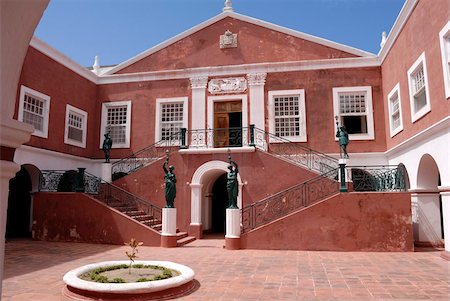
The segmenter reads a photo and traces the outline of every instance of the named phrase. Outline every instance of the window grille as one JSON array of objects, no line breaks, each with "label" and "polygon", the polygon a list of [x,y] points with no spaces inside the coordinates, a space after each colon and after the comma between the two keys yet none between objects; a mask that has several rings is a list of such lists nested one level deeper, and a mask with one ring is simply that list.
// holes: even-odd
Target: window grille
[{"label": "window grille", "polygon": [[83,116],[73,112],[69,112],[68,125],[68,132],[67,137],[72,140],[82,143],[83,143]]},{"label": "window grille", "polygon": [[360,115],[361,113],[365,114],[366,112],[366,95],[363,93],[355,93],[357,94],[349,93],[343,93],[339,95],[340,110],[340,114],[342,115],[349,114],[347,115],[353,114]]},{"label": "window grille", "polygon": [[184,108],[183,103],[162,103],[160,108],[161,110],[161,140],[171,140],[172,135],[180,131],[183,126],[183,122]]},{"label": "window grille", "polygon": [[300,135],[300,124],[299,101],[299,96],[278,96],[274,98],[275,124],[275,135],[282,137],[291,137]]},{"label": "window grille", "polygon": [[108,107],[107,116],[106,129],[104,133],[109,132],[112,140],[114,144],[121,144],[126,143],[126,136],[127,114],[127,106],[116,106],[114,107]]},{"label": "window grille", "polygon": [[421,65],[417,71],[412,75],[413,85],[414,89],[413,93],[416,95],[420,93],[425,87],[425,81],[423,65]]},{"label": "window grille", "polygon": [[34,126],[35,129],[39,131],[43,131],[44,127],[45,101],[29,95],[25,94],[24,96],[23,109],[23,122]]}]

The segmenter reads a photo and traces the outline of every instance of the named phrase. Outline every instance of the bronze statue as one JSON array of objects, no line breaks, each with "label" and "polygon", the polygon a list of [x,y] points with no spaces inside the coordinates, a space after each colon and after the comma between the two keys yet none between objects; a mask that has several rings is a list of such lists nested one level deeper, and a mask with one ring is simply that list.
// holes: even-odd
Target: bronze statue
[{"label": "bronze statue", "polygon": [[176,196],[176,177],[173,171],[174,171],[174,166],[172,165],[169,166],[169,170],[167,170],[167,166],[169,162],[169,156],[167,151],[166,159],[163,165],[163,169],[165,173],[164,180],[165,178],[165,190],[166,208],[174,208],[174,200]]},{"label": "bronze statue", "polygon": [[102,148],[104,152],[105,156],[105,163],[109,163],[110,161],[110,149],[111,151],[113,141],[112,140],[108,131],[104,136],[105,137],[103,142],[103,146]]},{"label": "bronze statue", "polygon": [[340,156],[342,159],[342,151],[344,155],[344,158],[349,158],[349,156],[346,149],[349,142],[349,137],[345,126],[338,126],[338,130],[337,131],[336,136],[339,140],[340,152]]},{"label": "bronze statue", "polygon": [[228,195],[228,205],[227,209],[238,209],[237,203],[238,191],[238,182],[237,178],[238,174],[238,166],[235,162],[231,160],[231,156],[230,155],[228,156],[229,160],[229,165],[228,167],[229,171],[227,177],[227,186],[226,184]]}]

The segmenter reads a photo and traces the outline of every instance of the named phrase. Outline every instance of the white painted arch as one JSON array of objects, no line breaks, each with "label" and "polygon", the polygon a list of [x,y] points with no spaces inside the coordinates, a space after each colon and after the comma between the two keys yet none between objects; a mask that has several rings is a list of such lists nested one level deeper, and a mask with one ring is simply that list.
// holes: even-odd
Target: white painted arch
[{"label": "white painted arch", "polygon": [[[194,173],[190,184],[191,190],[191,225],[202,225],[209,222],[205,212],[207,208],[203,208],[210,203],[208,203],[208,198],[211,193],[213,184],[218,177],[224,173],[228,172],[229,163],[224,161],[214,160],[205,163],[199,167],[197,169]],[[239,189],[237,203],[238,207],[242,209],[242,193],[243,183],[239,173],[238,175]],[[206,230],[209,227],[205,227]]]}]

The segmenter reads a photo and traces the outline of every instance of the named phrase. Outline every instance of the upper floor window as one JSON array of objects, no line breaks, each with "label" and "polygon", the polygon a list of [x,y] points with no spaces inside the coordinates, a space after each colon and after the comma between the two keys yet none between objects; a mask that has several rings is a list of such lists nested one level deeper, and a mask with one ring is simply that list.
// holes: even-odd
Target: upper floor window
[{"label": "upper floor window", "polygon": [[130,146],[131,113],[131,101],[119,101],[115,102],[109,102],[103,103],[102,108],[102,121],[100,143],[100,149],[103,144],[104,134],[109,132],[112,140],[113,141],[112,148],[129,148]]},{"label": "upper floor window", "polygon": [[399,83],[398,83],[389,94],[388,97],[389,120],[390,124],[390,132],[391,138],[403,129],[403,127],[401,109],[401,103]]},{"label": "upper floor window", "polygon": [[66,107],[66,115],[65,132],[64,143],[85,148],[86,146],[87,121],[87,112],[84,111],[72,106],[67,104]]},{"label": "upper floor window", "polygon": [[20,98],[19,105],[18,120],[23,122],[34,126],[34,131],[32,134],[43,138],[47,138],[48,136],[49,108],[50,110],[50,96],[44,94],[29,88],[22,85],[20,92]]},{"label": "upper floor window", "polygon": [[446,98],[450,98],[450,20],[439,33],[442,59],[444,78],[444,85]]},{"label": "upper floor window", "polygon": [[430,111],[430,107],[429,92],[426,66],[425,53],[422,53],[420,56],[408,71],[409,87],[410,96],[411,114],[412,122],[414,122],[423,116]]},{"label": "upper floor window", "polygon": [[178,142],[179,137],[174,135],[178,133],[182,128],[187,128],[188,110],[188,97],[179,97],[177,98],[161,98],[157,99],[156,117],[155,132],[156,141],[165,140],[173,140],[174,138]]},{"label": "upper floor window", "polygon": [[281,90],[269,91],[269,132],[279,137],[285,138],[291,141],[298,142],[307,142],[306,124],[305,103],[305,94],[303,89],[299,89],[297,90]]},{"label": "upper floor window", "polygon": [[374,138],[373,109],[372,111],[372,90],[370,86],[359,86],[357,87],[345,87],[333,88],[333,96],[334,114],[337,118],[339,125],[345,126],[351,140],[373,140]]}]

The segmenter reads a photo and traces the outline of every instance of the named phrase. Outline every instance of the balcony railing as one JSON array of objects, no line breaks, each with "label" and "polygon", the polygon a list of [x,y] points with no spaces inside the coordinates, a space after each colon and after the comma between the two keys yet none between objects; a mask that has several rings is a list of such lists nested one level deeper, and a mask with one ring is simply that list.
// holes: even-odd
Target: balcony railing
[{"label": "balcony railing", "polygon": [[80,168],[77,170],[42,170],[40,176],[39,187],[39,191],[52,192],[83,192],[91,194],[96,194],[98,193],[101,180],[100,178],[93,175],[84,171],[84,168]]},{"label": "balcony railing", "polygon": [[338,193],[339,189],[339,184],[337,180],[338,169],[333,169],[321,175],[302,183],[296,185],[257,202],[247,206],[242,209],[242,232],[246,232],[275,220],[304,207]]},{"label": "balcony railing", "polygon": [[406,178],[406,171],[404,167],[398,166],[348,166],[347,168],[350,172],[354,191],[378,191],[383,192],[406,191],[407,187]]},{"label": "balcony railing", "polygon": [[250,144],[249,137],[249,128],[245,127],[233,127],[229,128],[202,129],[196,130],[187,130],[187,143],[182,144],[189,148],[227,148],[248,146]]}]

